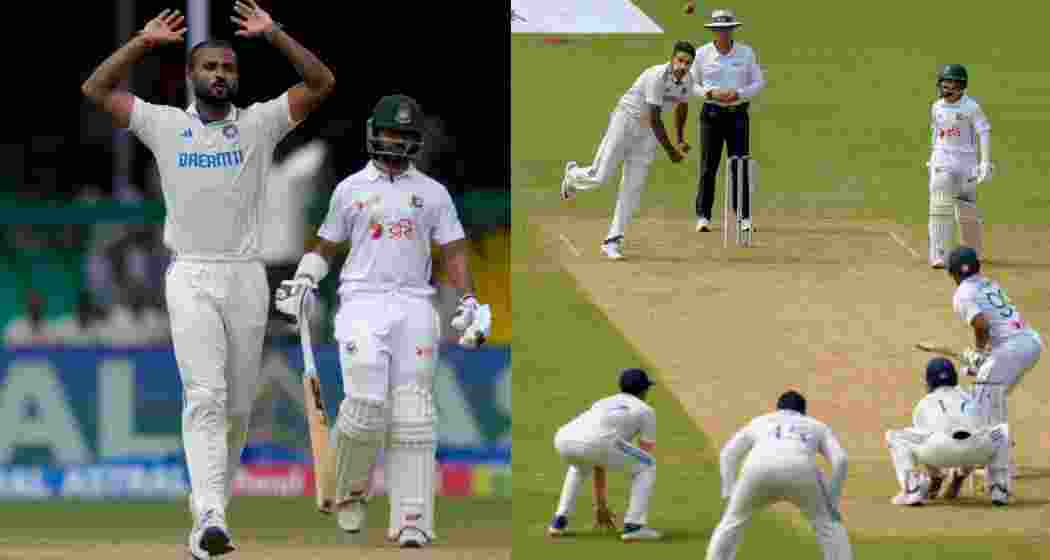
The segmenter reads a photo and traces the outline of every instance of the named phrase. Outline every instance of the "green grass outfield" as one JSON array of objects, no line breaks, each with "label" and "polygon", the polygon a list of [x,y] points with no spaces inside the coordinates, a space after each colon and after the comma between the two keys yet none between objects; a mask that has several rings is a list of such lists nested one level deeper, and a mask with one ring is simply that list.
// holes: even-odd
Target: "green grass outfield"
[{"label": "green grass outfield", "polygon": [[[0,539],[0,558],[7,547],[53,542],[78,542],[99,545],[135,542],[180,545],[185,544],[190,526],[190,518],[184,500],[172,501],[110,502],[90,501],[0,502],[0,524],[4,529]],[[336,545],[346,543],[346,538],[336,527],[335,518],[318,513],[312,498],[298,498],[245,496],[233,498],[227,518],[237,543],[256,542],[284,545],[289,544]],[[507,531],[511,513],[509,500],[492,498],[439,498],[437,502],[436,520],[439,538],[453,530]],[[369,544],[380,544],[388,518],[388,501],[384,498],[378,498],[370,504],[367,526],[371,529]],[[444,545],[470,547],[472,543],[443,537]]]},{"label": "green grass outfield", "polygon": [[[1050,118],[1045,102],[1050,86],[1039,51],[1031,47],[1050,8],[1022,2],[998,2],[990,11],[1009,19],[1009,26],[989,25],[990,12],[968,4],[924,4],[897,0],[877,3],[735,2],[732,7],[745,24],[739,38],[756,47],[770,87],[754,106],[752,152],[761,164],[762,180],[756,208],[840,208],[919,227],[927,220],[928,118],[938,64],[962,61],[971,73],[970,93],[980,100],[993,124],[993,157],[1000,173],[978,192],[988,223],[1046,224],[1050,190],[1044,188],[1044,130]],[[590,163],[617,99],[644,68],[667,59],[673,41],[682,37],[700,43],[711,37],[700,25],[714,5],[700,3],[697,16],[682,16],[682,2],[638,0],[637,4],[668,32],[660,36],[569,37],[567,45],[545,45],[541,36],[512,36],[512,128],[514,355],[514,552],[524,558],[576,558],[596,553],[606,560],[649,554],[659,558],[701,558],[721,510],[715,448],[668,391],[654,387],[652,399],[658,411],[658,480],[649,521],[669,537],[646,552],[592,532],[590,490],[582,491],[573,525],[583,535],[553,542],[543,532],[555,508],[565,470],[552,448],[555,429],[594,400],[614,391],[617,370],[646,362],[556,264],[558,247],[544,247],[529,218],[566,212],[556,194],[566,159]],[[1015,538],[976,539],[961,536],[946,541],[853,540],[858,559],[1039,558],[1047,543]],[[642,212],[662,212],[675,217],[692,216],[697,158],[696,102],[692,102],[687,135],[695,150],[677,167],[659,151],[642,202]],[[773,513],[759,515],[745,534],[739,558],[819,558],[812,532],[798,530]],[[578,197],[572,214],[610,215],[616,196],[615,180],[601,191]],[[622,516],[626,503],[625,479],[612,475],[609,494],[616,513]]]}]

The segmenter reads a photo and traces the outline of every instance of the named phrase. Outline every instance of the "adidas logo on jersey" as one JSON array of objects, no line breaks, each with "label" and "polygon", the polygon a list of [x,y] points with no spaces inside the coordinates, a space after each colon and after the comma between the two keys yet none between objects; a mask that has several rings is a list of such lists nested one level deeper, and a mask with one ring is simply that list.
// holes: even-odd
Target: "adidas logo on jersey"
[{"label": "adidas logo on jersey", "polygon": [[187,139],[191,139],[192,137],[192,133],[191,129],[187,128],[180,135],[182,138]]}]

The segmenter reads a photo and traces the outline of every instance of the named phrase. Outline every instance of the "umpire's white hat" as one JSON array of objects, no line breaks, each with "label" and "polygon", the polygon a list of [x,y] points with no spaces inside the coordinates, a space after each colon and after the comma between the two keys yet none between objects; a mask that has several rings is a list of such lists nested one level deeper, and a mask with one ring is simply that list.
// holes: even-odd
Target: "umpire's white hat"
[{"label": "umpire's white hat", "polygon": [[743,24],[738,21],[732,11],[725,9],[718,9],[712,12],[711,21],[703,26],[710,29],[732,29],[740,26]]}]

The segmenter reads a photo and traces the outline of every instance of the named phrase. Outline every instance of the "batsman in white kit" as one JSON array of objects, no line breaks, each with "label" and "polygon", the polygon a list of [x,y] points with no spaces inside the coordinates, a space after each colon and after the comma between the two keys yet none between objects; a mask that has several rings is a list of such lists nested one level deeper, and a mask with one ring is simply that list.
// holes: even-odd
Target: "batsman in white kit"
[{"label": "batsman in white kit", "polygon": [[[696,54],[695,48],[690,42],[681,41],[675,43],[670,61],[647,68],[620,99],[610,117],[609,125],[590,166],[580,168],[575,160],[566,164],[561,189],[562,200],[573,199],[577,191],[596,189],[606,183],[623,163],[622,176],[614,214],[608,233],[600,248],[606,257],[616,260],[623,259],[622,249],[626,229],[640,206],[641,193],[645,188],[650,167],[655,158],[657,144],[661,145],[671,161],[677,164],[691,148],[685,139],[685,125],[688,115],[688,103],[690,95],[694,95],[694,81],[689,71]],[[662,113],[675,109],[676,143],[672,145],[663,122]]]},{"label": "batsman in white kit", "polygon": [[[1044,347],[1041,336],[1025,319],[999,283],[980,273],[981,267],[977,250],[962,245],[951,252],[948,259],[948,272],[957,286],[953,299],[953,311],[974,331],[975,345],[961,354],[965,374],[976,377],[975,397],[987,416],[986,422],[992,425],[1009,423],[1007,399],[1027,373],[1037,365]],[[1016,469],[1012,449],[1015,440],[1011,440],[1009,453],[1011,471]]]},{"label": "batsman in white kit", "polygon": [[[709,542],[705,560],[731,560],[735,558],[742,532],[758,510],[783,501],[791,502],[802,511],[809,521],[823,550],[823,560],[852,560],[852,551],[847,532],[842,522],[839,506],[843,486],[847,473],[847,455],[830,428],[818,420],[806,415],[806,399],[797,391],[787,391],[778,398],[777,411],[754,418],[726,443],[720,454],[720,464],[723,499],[729,499],[726,509]],[[830,462],[832,473],[828,481],[815,460],[818,452]]]},{"label": "batsman in white kit", "polygon": [[1008,470],[1009,432],[1007,423],[988,425],[979,404],[972,393],[958,386],[958,376],[954,366],[947,358],[934,358],[928,362],[925,374],[928,394],[916,404],[913,413],[913,426],[909,428],[888,430],[885,435],[901,490],[892,500],[893,505],[919,506],[936,497],[949,471],[953,476],[944,496],[947,500],[956,498],[967,473],[977,467],[986,467],[991,483],[988,488],[994,504],[1002,506],[1008,503],[1009,474]]},{"label": "batsman in white kit", "polygon": [[269,289],[259,251],[267,177],[276,145],[324,101],[334,87],[334,75],[320,60],[282,30],[253,0],[235,3],[236,35],[247,38],[263,37],[290,60],[304,80],[276,98],[240,109],[232,103],[239,89],[238,57],[229,41],[207,40],[195,46],[188,57],[187,75],[192,81],[196,100],[186,109],[152,104],[128,92],[115,89],[131,65],[156,48],[182,42],[186,29],[179,11],[165,10],[101,65],[81,87],[84,94],[112,115],[116,126],[133,132],[154,154],[160,175],[166,210],[164,240],[174,255],[166,276],[166,296],[175,356],[183,385],[184,403],[182,418],[183,442],[191,485],[190,508],[194,521],[189,538],[190,554],[197,559],[216,557],[236,550],[225,519],[261,372],[261,356],[269,306]]},{"label": "batsman in white kit", "polygon": [[[627,542],[661,539],[662,534],[647,526],[649,502],[655,484],[656,462],[652,454],[656,440],[656,423],[655,410],[644,400],[653,382],[644,370],[632,368],[621,372],[619,384],[621,392],[597,401],[587,410],[559,429],[554,438],[555,449],[568,466],[567,472],[556,513],[548,529],[550,536],[567,535],[569,518],[574,512],[577,495],[587,478],[593,473],[596,525],[602,528],[616,528],[607,500],[606,473],[608,469],[630,472],[631,484],[629,506],[624,518],[624,529],[620,538]],[[638,447],[631,443],[637,436]]]},{"label": "batsman in white kit", "polygon": [[380,449],[385,447],[385,477],[390,503],[388,538],[405,547],[422,547],[435,539],[434,514],[437,435],[433,387],[441,328],[432,281],[432,243],[440,246],[452,287],[464,291],[451,326],[463,332],[459,343],[471,349],[480,346],[492,330],[490,307],[478,303],[469,269],[469,245],[449,191],[413,165],[423,146],[423,113],[415,100],[405,95],[389,95],[380,99],[366,125],[366,147],[372,159],[363,169],[340,182],[332,195],[328,214],[318,233],[319,243],[302,258],[293,280],[283,282],[276,294],[277,309],[294,317],[325,276],[341,242],[350,241],[351,249],[339,275],[339,306],[334,320],[345,394],[335,420],[335,501],[339,526],[348,533],[360,533],[371,494],[370,475]]},{"label": "batsman in white kit", "polygon": [[977,186],[991,178],[994,167],[991,161],[991,125],[980,104],[965,92],[968,85],[968,73],[964,66],[957,64],[947,64],[939,71],[937,86],[939,99],[931,106],[932,152],[927,165],[929,169],[929,263],[934,268],[944,268],[948,247],[958,226],[961,244],[971,246],[980,254],[983,246],[983,216],[977,205]]}]

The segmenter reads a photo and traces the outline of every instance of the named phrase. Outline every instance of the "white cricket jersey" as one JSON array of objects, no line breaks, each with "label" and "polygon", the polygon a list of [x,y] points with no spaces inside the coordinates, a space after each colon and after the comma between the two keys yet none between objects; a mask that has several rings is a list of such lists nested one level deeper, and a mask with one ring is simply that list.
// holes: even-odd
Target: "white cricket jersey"
[{"label": "white cricket jersey", "polygon": [[723,56],[713,42],[706,43],[699,48],[690,72],[696,87],[695,95],[704,99],[708,91],[717,88],[737,90],[739,99],[729,104],[714,100],[705,100],[704,102],[725,106],[742,104],[757,96],[767,86],[763,71],[757,62],[757,56],[753,48],[746,44],[734,41],[729,52]]},{"label": "white cricket jersey", "polygon": [[381,293],[394,290],[427,298],[437,292],[431,284],[432,265],[431,242],[443,246],[466,237],[451,196],[443,185],[412,166],[404,173],[395,177],[393,181],[370,161],[363,169],[340,182],[333,193],[327,217],[318,232],[318,236],[333,242],[351,241],[351,251],[341,270],[339,294],[344,297],[357,293]]},{"label": "white cricket jersey", "polygon": [[720,469],[724,496],[728,496],[735,482],[740,460],[747,454],[748,461],[770,461],[776,463],[786,456],[793,455],[815,461],[817,453],[822,454],[833,467],[830,483],[830,491],[833,496],[838,496],[846,474],[846,452],[830,428],[819,420],[792,410],[778,410],[755,418],[734,434],[722,449],[720,457]]},{"label": "white cricket jersey", "polygon": [[656,421],[655,410],[647,403],[635,396],[625,393],[618,393],[595,402],[588,410],[577,416],[559,430],[563,438],[574,441],[586,443],[608,442],[618,440],[630,442],[636,437],[655,443],[656,439]]},{"label": "white cricket jersey", "polygon": [[648,113],[648,105],[660,105],[663,112],[670,111],[679,103],[687,103],[693,89],[693,79],[687,71],[681,82],[677,82],[673,76],[671,63],[663,63],[649,68],[642,72],[631,87],[623,95],[619,101],[618,106],[632,116],[640,117]]},{"label": "white cricket jersey", "polygon": [[971,394],[957,386],[954,387],[940,387],[927,395],[916,404],[913,413],[913,428],[929,432],[937,432],[950,434],[959,429],[963,429],[973,432],[981,427],[982,422],[976,401]]},{"label": "white cricket jersey", "polygon": [[1020,312],[1011,301],[1001,286],[996,282],[978,274],[971,276],[960,283],[953,296],[953,309],[969,326],[979,313],[983,313],[989,326],[990,342],[993,348],[1004,342],[1011,337],[1020,334],[1038,334],[1025,321]]},{"label": "white cricket jersey", "polygon": [[177,254],[212,260],[250,260],[259,258],[266,185],[275,147],[298,123],[292,121],[286,93],[276,98],[244,108],[232,107],[225,119],[204,124],[194,104],[187,109],[152,104],[135,97],[129,128],[152,152],[157,162],[166,207],[165,244]]},{"label": "white cricket jersey", "polygon": [[979,134],[991,130],[991,124],[978,103],[972,98],[964,94],[956,103],[949,103],[942,98],[933,103],[931,110],[932,151],[954,154],[977,154],[979,150]]}]

